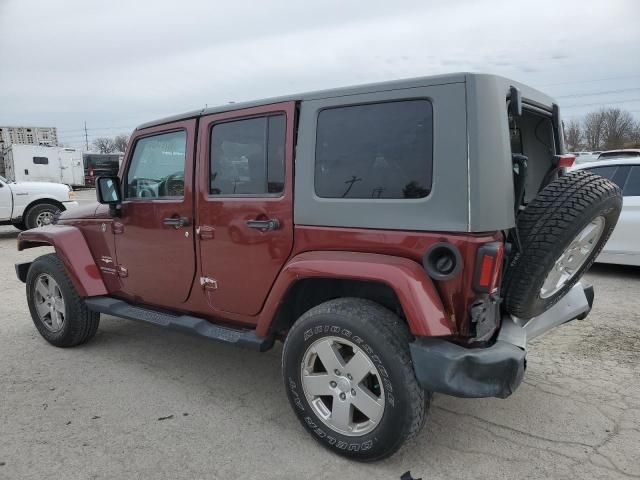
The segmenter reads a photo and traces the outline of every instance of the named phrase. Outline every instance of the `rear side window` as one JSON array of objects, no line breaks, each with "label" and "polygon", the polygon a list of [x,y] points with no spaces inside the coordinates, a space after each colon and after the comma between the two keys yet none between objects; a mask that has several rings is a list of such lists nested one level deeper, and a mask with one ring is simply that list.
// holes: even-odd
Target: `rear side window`
[{"label": "rear side window", "polygon": [[285,159],[285,133],[286,117],[282,114],[232,121],[214,125],[211,134],[210,157],[210,173],[209,192],[213,195],[257,195],[280,194],[284,191]]},{"label": "rear side window", "polygon": [[624,184],[623,195],[626,196],[640,196],[640,166],[637,165],[632,167],[631,171],[625,185]]},{"label": "rear side window", "polygon": [[47,157],[33,157],[33,163],[36,164],[42,165],[46,165],[49,163]]},{"label": "rear side window", "polygon": [[401,199],[426,197],[431,190],[433,154],[433,112],[431,103],[426,100],[410,100],[334,108],[321,111],[318,117],[315,164],[315,191],[318,196],[326,198],[348,198]]}]

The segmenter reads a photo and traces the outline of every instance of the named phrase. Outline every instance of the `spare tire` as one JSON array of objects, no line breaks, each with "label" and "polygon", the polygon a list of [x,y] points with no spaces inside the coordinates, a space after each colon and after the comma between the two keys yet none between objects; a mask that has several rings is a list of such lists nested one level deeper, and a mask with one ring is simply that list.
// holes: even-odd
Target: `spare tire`
[{"label": "spare tire", "polygon": [[619,187],[612,182],[595,174],[585,171],[575,171],[558,178],[545,187],[517,218],[517,230],[522,248],[510,260],[503,284],[503,294],[507,311],[517,317],[527,319],[539,315],[556,303],[570,290],[592,264],[613,231],[622,208],[622,195]]}]

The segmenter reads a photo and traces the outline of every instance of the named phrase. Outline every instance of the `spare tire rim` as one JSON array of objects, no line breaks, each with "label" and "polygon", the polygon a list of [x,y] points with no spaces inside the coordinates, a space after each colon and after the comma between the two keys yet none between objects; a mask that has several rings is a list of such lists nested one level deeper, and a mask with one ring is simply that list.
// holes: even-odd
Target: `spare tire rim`
[{"label": "spare tire rim", "polygon": [[331,429],[346,436],[360,436],[371,432],[381,421],[385,408],[385,395],[380,373],[368,355],[353,343],[345,339],[337,337],[325,337],[316,341],[306,349],[301,366],[301,377],[304,394],[309,404],[318,418]]},{"label": "spare tire rim", "polygon": [[575,277],[590,258],[592,253],[598,244],[604,230],[605,220],[603,216],[598,216],[589,223],[573,240],[556,261],[553,267],[547,276],[540,291],[540,298],[549,298],[557,293]]},{"label": "spare tire rim", "polygon": [[36,280],[34,284],[34,303],[39,318],[43,325],[51,332],[58,332],[63,328],[66,316],[65,303],[58,283],[49,274],[41,274]]}]

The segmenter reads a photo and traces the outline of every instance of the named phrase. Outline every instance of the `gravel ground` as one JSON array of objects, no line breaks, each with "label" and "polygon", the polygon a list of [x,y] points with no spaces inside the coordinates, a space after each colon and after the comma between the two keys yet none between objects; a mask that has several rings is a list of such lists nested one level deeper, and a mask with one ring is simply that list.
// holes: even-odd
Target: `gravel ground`
[{"label": "gravel ground", "polygon": [[[0,226],[0,479],[62,478],[67,479],[142,478],[147,479],[305,479],[310,478],[397,479],[407,470],[424,479],[543,478],[640,478],[640,269],[598,265],[586,277],[596,286],[596,303],[590,316],[557,329],[531,344],[525,383],[508,399],[458,399],[436,394],[428,424],[420,435],[392,458],[375,464],[356,464],[323,450],[305,433],[290,410],[280,376],[280,347],[263,355],[140,324],[104,316],[94,341],[74,349],[51,348],[37,333],[28,314],[23,285],[16,280],[13,265],[49,251],[42,248],[18,253],[15,248],[16,230]],[[80,199],[91,198],[92,192],[84,192]]]}]

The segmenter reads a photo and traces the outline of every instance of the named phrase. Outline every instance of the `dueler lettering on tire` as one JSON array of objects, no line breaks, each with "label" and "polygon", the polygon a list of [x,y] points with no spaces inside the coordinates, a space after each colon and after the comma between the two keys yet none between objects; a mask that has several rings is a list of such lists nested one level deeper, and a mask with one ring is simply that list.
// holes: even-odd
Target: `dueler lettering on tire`
[{"label": "dueler lettering on tire", "polygon": [[358,460],[373,461],[391,455],[409,438],[415,435],[423,425],[431,395],[418,387],[411,364],[408,343],[410,337],[402,320],[379,304],[359,298],[342,298],[323,303],[306,312],[294,325],[287,337],[283,353],[283,373],[287,394],[294,411],[305,428],[311,432],[316,440],[329,449]]},{"label": "dueler lettering on tire", "polygon": [[622,197],[619,187],[612,182],[597,175],[584,171],[575,171],[559,178],[543,189],[518,217],[517,227],[523,249],[510,262],[503,286],[506,309],[519,318],[530,318],[540,314],[559,301],[592,264],[604,246],[615,226],[622,207]]}]

